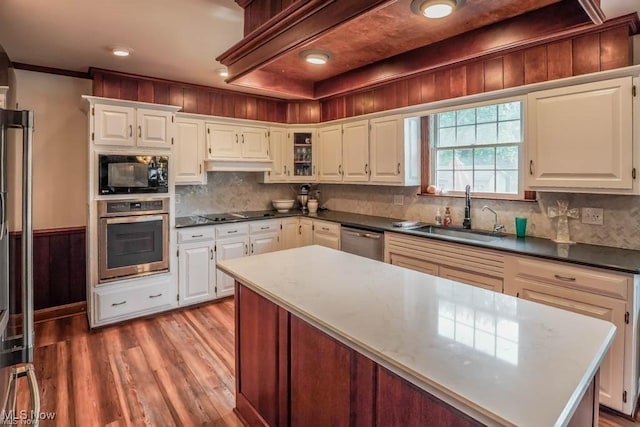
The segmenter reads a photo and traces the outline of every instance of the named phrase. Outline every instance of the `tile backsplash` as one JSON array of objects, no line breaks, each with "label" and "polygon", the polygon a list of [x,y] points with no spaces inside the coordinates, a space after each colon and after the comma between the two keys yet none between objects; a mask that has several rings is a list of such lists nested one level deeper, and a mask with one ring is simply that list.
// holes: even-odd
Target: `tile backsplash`
[{"label": "tile backsplash", "polygon": [[259,174],[254,172],[209,172],[207,185],[176,186],[176,213],[177,217],[209,213],[218,213],[242,211],[265,210],[272,209],[271,200],[278,199],[295,199],[299,185],[289,184],[263,184],[258,182]]},{"label": "tile backsplash", "polygon": [[[568,200],[570,208],[604,208],[604,225],[582,224],[579,219],[569,219],[571,240],[584,243],[640,250],[640,196],[627,196],[557,193],[538,193],[538,201],[531,202],[472,199],[472,228],[488,230],[492,228],[494,219],[490,212],[481,210],[485,204],[498,212],[498,223],[505,225],[508,233],[515,233],[514,218],[520,216],[528,218],[527,235],[545,238],[555,238],[556,221],[547,217],[547,207],[557,206],[557,200]],[[321,206],[334,210],[434,223],[437,207],[443,214],[445,205],[451,208],[453,224],[460,225],[464,215],[464,199],[451,197],[417,196],[418,187],[401,187],[354,185],[319,184]],[[176,207],[177,217],[196,214],[271,209],[271,199],[295,198],[300,184],[263,184],[258,182],[259,174],[250,172],[209,172],[207,186],[176,186]],[[398,198],[402,198],[402,205],[393,204]]]}]

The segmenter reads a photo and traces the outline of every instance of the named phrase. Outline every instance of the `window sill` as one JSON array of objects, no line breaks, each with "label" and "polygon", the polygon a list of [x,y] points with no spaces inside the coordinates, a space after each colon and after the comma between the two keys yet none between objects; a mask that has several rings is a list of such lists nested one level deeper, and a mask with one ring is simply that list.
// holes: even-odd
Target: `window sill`
[{"label": "window sill", "polygon": [[[516,202],[526,202],[530,203],[533,202],[537,202],[536,198],[518,198],[500,197],[478,196],[474,196],[472,193],[471,198],[477,200],[507,201]],[[452,198],[456,199],[465,198],[465,194],[450,193],[440,194],[422,193],[418,193],[417,196],[420,197],[445,198]]]}]

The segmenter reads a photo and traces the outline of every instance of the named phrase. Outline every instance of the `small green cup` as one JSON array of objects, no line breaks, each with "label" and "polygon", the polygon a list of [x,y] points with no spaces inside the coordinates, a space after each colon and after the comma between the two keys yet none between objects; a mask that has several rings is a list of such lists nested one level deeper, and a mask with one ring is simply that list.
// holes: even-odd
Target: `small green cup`
[{"label": "small green cup", "polygon": [[520,217],[516,217],[515,220],[516,237],[524,237],[526,236],[526,232],[527,218]]}]

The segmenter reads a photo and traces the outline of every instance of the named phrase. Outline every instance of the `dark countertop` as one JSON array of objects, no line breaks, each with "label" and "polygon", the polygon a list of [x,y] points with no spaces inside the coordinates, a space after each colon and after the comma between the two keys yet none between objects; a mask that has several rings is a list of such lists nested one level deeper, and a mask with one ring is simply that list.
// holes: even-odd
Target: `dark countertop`
[{"label": "dark countertop", "polygon": [[[304,214],[296,209],[286,213],[280,213],[273,211],[240,212],[240,214],[250,214],[248,218],[233,218],[219,222],[205,221],[200,217],[193,216],[176,218],[176,228],[195,226],[220,224],[272,218],[280,218],[296,216],[302,216],[334,222],[347,226],[381,232],[390,231],[424,238],[428,238],[496,250],[595,267],[603,268],[628,273],[640,273],[640,251],[578,243],[570,245],[554,243],[552,240],[533,237],[518,238],[513,235],[508,235],[487,242],[447,236],[426,234],[415,230],[395,227],[391,224],[402,219],[374,216],[336,211],[320,211],[316,214]],[[214,215],[227,216],[230,214],[209,214]]]}]

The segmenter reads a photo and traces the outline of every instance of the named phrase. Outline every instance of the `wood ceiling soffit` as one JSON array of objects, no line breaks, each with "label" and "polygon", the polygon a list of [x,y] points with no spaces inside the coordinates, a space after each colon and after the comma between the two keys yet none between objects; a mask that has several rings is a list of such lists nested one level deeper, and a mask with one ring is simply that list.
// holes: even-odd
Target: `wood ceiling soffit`
[{"label": "wood ceiling soffit", "polygon": [[606,19],[606,17],[600,6],[600,0],[577,0],[583,8],[586,14],[587,14],[594,24],[599,25],[603,23]]},{"label": "wood ceiling soffit", "polygon": [[597,27],[592,23],[580,5],[573,2],[561,2],[541,9],[453,37],[449,39],[391,57],[385,60],[352,70],[326,80],[316,82],[314,98],[319,99],[385,83],[419,73],[469,61],[484,56],[495,54],[504,54],[524,47],[533,46],[597,30],[601,30],[625,24],[630,26],[631,33],[635,32],[637,17],[632,14],[611,20]]},{"label": "wood ceiling soffit", "polygon": [[254,0],[235,0],[235,1],[240,7],[244,9],[252,3],[253,3]]},{"label": "wood ceiling soffit", "polygon": [[371,11],[397,0],[358,0],[340,1],[312,0],[306,3],[302,2],[296,2],[263,24],[238,43],[215,59],[227,67],[230,76],[226,81],[230,83],[252,71],[265,65],[292,50],[312,41],[346,21],[367,12]]},{"label": "wood ceiling soffit", "polygon": [[285,99],[274,96],[268,96],[257,94],[252,94],[240,91],[236,91],[225,88],[216,87],[196,84],[165,79],[122,72],[90,67],[88,71],[88,76],[93,79],[97,74],[101,74],[105,76],[117,77],[142,81],[149,81],[155,83],[164,84],[170,86],[179,86],[203,90],[216,93],[241,96],[280,102],[286,101]]}]

